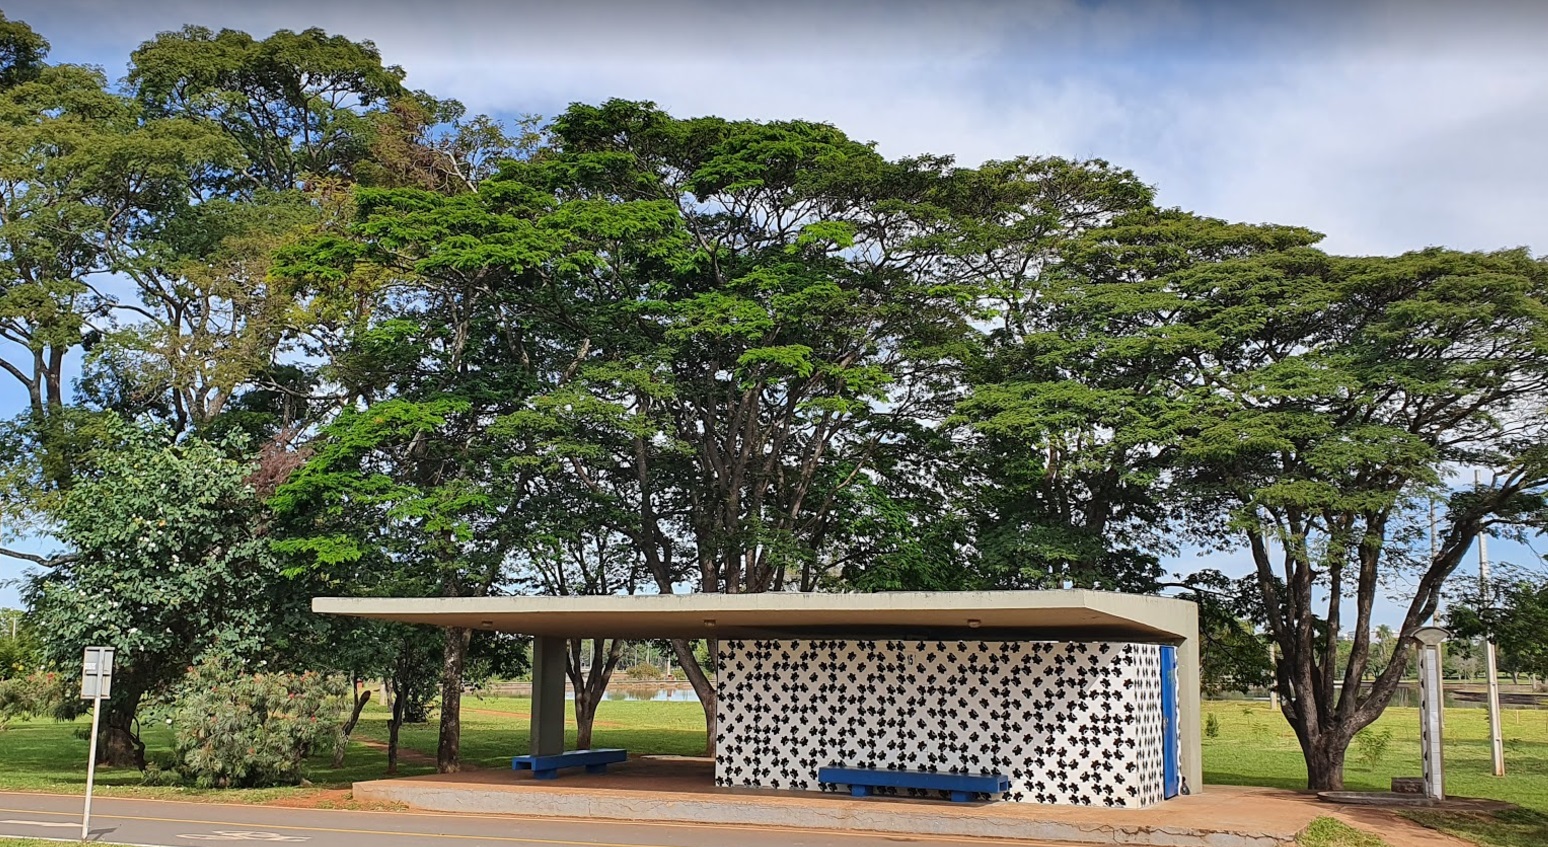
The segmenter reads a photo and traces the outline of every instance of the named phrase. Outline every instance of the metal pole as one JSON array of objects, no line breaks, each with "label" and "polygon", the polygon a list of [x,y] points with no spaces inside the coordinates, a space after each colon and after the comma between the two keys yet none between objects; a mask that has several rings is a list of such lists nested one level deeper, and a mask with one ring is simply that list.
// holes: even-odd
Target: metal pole
[{"label": "metal pole", "polygon": [[[1494,776],[1501,777],[1505,775],[1496,648],[1493,639],[1488,638],[1485,645],[1488,700],[1488,712],[1491,734],[1491,745]],[[1484,596],[1488,598],[1489,574],[1485,535],[1479,534],[1480,578],[1485,590]]]},{"label": "metal pole", "polygon": [[[1496,652],[1493,638],[1488,637],[1485,646],[1486,660],[1488,713],[1490,726],[1493,772],[1498,778],[1505,775]],[[1478,539],[1479,546],[1480,588],[1485,603],[1490,601],[1490,576],[1485,533],[1480,532]],[[1479,481],[1479,472],[1475,470],[1475,486]]]},{"label": "metal pole", "polygon": [[1274,675],[1270,683],[1269,696],[1271,708],[1276,711],[1280,710],[1279,693],[1277,687],[1278,682],[1277,674],[1276,644],[1273,640],[1271,635],[1269,643],[1269,653],[1271,669]]},{"label": "metal pole", "polygon": [[[1429,501],[1429,524],[1428,528],[1429,542],[1429,557],[1432,568],[1436,560],[1437,550],[1437,522],[1435,501],[1432,497]],[[1438,601],[1434,617],[1438,620],[1442,617],[1444,609],[1444,595]]]},{"label": "metal pole", "polygon": [[100,694],[100,676],[99,674],[98,696],[94,698],[94,703],[90,747],[88,773],[81,836],[81,841],[86,841],[89,836],[89,828],[98,742],[99,723],[102,701]]}]

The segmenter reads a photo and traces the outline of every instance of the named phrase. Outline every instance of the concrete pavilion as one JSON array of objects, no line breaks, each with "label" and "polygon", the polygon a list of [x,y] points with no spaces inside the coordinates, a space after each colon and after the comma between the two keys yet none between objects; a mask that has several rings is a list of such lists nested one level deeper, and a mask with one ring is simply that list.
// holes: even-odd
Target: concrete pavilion
[{"label": "concrete pavilion", "polygon": [[314,612],[430,625],[510,632],[534,636],[531,753],[563,751],[566,639],[595,637],[715,639],[718,645],[716,785],[794,790],[833,790],[816,782],[816,768],[828,765],[1008,773],[1013,777],[1004,801],[1137,808],[1202,788],[1197,606],[1184,600],[1082,590],[1057,591],[710,594],[552,597],[432,598],[314,598]]}]

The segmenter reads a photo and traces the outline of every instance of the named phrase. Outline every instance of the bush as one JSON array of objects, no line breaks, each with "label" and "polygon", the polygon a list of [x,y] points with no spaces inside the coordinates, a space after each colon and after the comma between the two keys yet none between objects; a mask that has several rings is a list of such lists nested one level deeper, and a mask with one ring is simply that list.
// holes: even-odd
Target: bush
[{"label": "bush", "polygon": [[1214,712],[1208,712],[1204,726],[1204,733],[1207,738],[1218,738],[1220,731],[1220,726],[1218,718]]},{"label": "bush", "polygon": [[37,672],[0,681],[0,731],[4,731],[12,720],[27,720],[37,717],[48,717],[63,721],[71,720],[82,712],[83,707],[75,681],[55,672]]},{"label": "bush", "polygon": [[661,668],[649,663],[642,662],[626,669],[625,674],[630,680],[657,680],[662,678],[664,672]]},{"label": "bush", "polygon": [[[44,661],[41,650],[36,640],[28,629],[22,629],[17,637],[11,637],[7,634],[0,634],[0,681],[6,681],[37,671]],[[0,626],[4,626],[4,619],[0,617]]]},{"label": "bush", "polygon": [[1360,759],[1365,763],[1368,769],[1373,769],[1383,757],[1391,741],[1392,733],[1391,729],[1383,729],[1378,732],[1369,727],[1357,733],[1353,738]]},{"label": "bush", "polygon": [[246,787],[300,784],[302,763],[316,748],[338,744],[347,704],[345,682],[312,673],[246,674],[210,664],[191,669],[178,689],[171,717],[177,766],[189,778],[202,787]]}]

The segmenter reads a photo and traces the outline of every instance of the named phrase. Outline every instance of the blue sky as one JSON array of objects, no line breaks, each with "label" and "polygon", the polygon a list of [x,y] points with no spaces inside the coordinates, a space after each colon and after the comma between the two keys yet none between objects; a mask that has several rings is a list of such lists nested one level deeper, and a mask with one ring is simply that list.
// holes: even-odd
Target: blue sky
[{"label": "blue sky", "polygon": [[[1130,168],[1159,189],[1160,201],[1220,218],[1300,224],[1327,233],[1327,249],[1356,254],[1392,253],[1434,245],[1471,249],[1526,246],[1548,253],[1548,159],[1539,148],[1548,131],[1548,69],[1535,38],[1548,28],[1548,4],[1525,2],[1238,2],[1025,0],[1021,2],[712,2],[701,0],[666,2],[294,2],[26,0],[5,4],[6,15],[28,21],[54,43],[53,60],[101,65],[116,78],[139,41],[188,23],[244,29],[255,34],[314,26],[377,43],[387,61],[407,68],[409,85],[460,99],[474,112],[553,115],[568,103],[618,96],[653,100],[676,114],[825,120],[893,155],[951,153],[967,164],[1022,154],[1096,156]],[[0,383],[0,410],[18,409],[23,399],[13,385]],[[1491,547],[1497,558],[1528,560],[1527,551],[1502,542]],[[1237,571],[1237,556],[1213,554],[1208,561]],[[0,562],[0,579],[16,572]],[[0,605],[15,599],[0,588]],[[1397,613],[1384,601],[1383,619]]]}]

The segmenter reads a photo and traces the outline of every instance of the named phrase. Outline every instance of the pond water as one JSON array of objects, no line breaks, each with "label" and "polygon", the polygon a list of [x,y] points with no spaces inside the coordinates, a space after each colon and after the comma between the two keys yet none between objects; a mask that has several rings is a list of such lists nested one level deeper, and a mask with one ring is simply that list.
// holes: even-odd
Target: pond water
[{"label": "pond water", "polygon": [[[691,686],[671,687],[644,685],[612,685],[605,693],[603,699],[607,701],[625,700],[630,701],[686,702],[698,702],[697,694]],[[566,700],[574,700],[574,692],[566,690]]]},{"label": "pond water", "polygon": [[[1449,708],[1486,708],[1486,698],[1483,685],[1476,683],[1462,683],[1460,688],[1452,687],[1458,683],[1449,682],[1444,688],[1444,707]],[[1501,705],[1506,708],[1548,708],[1548,693],[1517,690],[1501,690]],[[1399,707],[1416,707],[1420,704],[1417,684],[1401,682],[1394,693],[1389,705]],[[1232,692],[1208,698],[1212,700],[1240,701],[1245,700],[1268,702],[1269,698],[1265,690],[1255,690],[1244,694]]]}]

